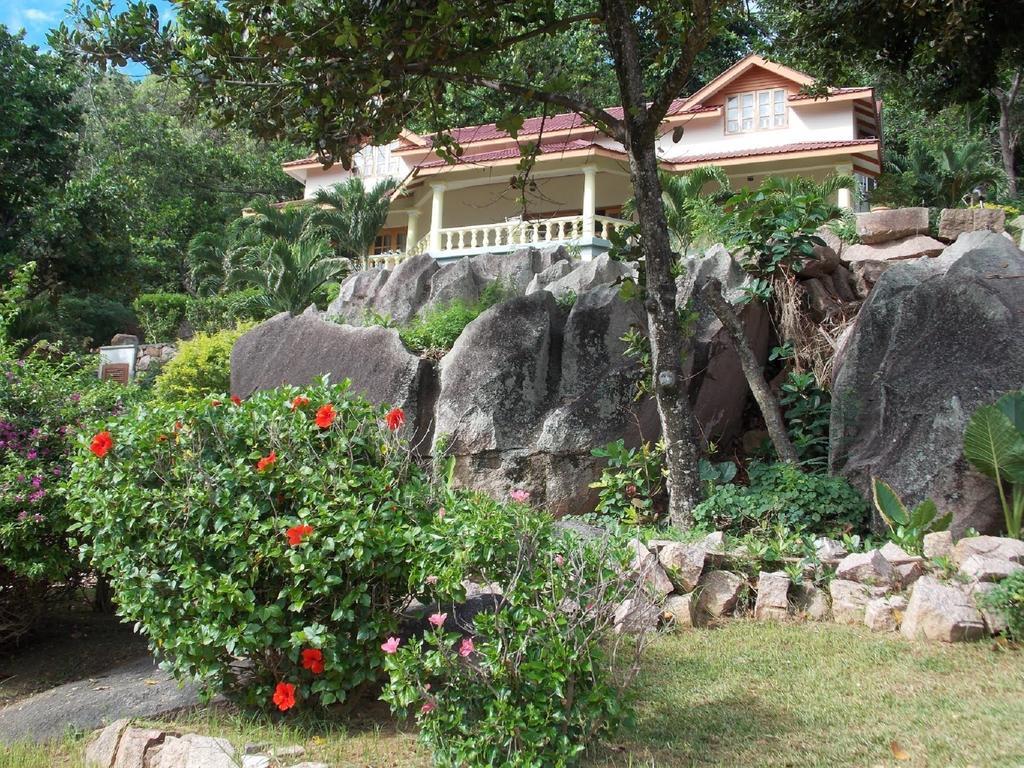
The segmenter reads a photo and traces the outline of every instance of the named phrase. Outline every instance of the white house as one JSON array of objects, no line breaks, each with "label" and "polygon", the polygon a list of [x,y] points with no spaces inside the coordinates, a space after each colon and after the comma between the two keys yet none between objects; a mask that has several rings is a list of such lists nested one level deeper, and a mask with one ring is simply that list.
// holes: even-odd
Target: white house
[{"label": "white house", "polygon": [[[526,120],[516,141],[492,124],[454,129],[451,134],[464,151],[456,164],[447,163],[432,150],[431,137],[404,131],[392,145],[365,147],[356,157],[350,172],[336,165],[326,170],[315,157],[284,163],[283,170],[306,185],[304,199],[355,174],[364,178],[368,186],[386,176],[402,181],[374,250],[374,261],[392,262],[423,251],[442,261],[475,253],[510,251],[527,244],[576,246],[585,259],[610,247],[609,234],[624,223],[620,208],[632,193],[624,147],[603,135],[577,115],[571,113]],[[664,170],[681,173],[702,165],[718,165],[727,172],[734,187],[756,184],[769,175],[798,175],[821,179],[833,172],[854,174],[866,190],[881,170],[881,108],[872,88],[838,88],[817,99],[804,93],[814,78],[756,55],[748,55],[691,96],[674,101],[663,124],[657,148]],[[531,176],[537,182],[524,201],[508,182],[520,157],[520,144],[539,141],[540,153]],[[853,208],[854,196],[841,190],[838,204]]]}]

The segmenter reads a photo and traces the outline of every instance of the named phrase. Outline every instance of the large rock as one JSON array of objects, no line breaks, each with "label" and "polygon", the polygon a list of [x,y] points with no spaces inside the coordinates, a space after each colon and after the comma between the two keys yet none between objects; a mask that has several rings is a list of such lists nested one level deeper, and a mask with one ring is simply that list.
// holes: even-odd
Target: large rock
[{"label": "large rock", "polygon": [[937,256],[946,247],[943,243],[926,235],[915,235],[878,244],[859,244],[848,246],[843,253],[843,261],[850,265],[856,274],[858,265],[865,262],[887,262]]},{"label": "large rock", "polygon": [[662,615],[666,620],[671,622],[673,628],[678,629],[691,628],[695,626],[698,618],[696,610],[697,601],[694,592],[686,594],[672,594],[667,597],[662,610]]},{"label": "large rock", "polygon": [[928,208],[914,207],[858,213],[856,217],[856,227],[857,233],[863,243],[870,244],[882,243],[921,233],[926,233],[929,228]]},{"label": "large rock", "polygon": [[891,563],[883,556],[879,550],[872,550],[865,553],[856,553],[848,555],[836,567],[836,578],[851,581],[872,586],[890,588],[896,584],[898,579]]},{"label": "large rock", "polygon": [[940,239],[947,241],[955,241],[961,234],[982,230],[987,230],[999,233],[1004,232],[1005,220],[1005,210],[996,208],[983,208],[978,207],[963,209],[943,209],[940,214],[938,235]]},{"label": "large rock", "polygon": [[902,634],[909,639],[923,639],[945,642],[965,641],[978,639],[985,634],[985,623],[971,596],[955,586],[946,585],[929,576],[924,576],[915,583],[901,628]]},{"label": "large rock", "polygon": [[534,248],[526,248],[512,253],[484,254],[472,257],[474,268],[487,281],[499,280],[505,288],[517,295],[524,295],[534,276],[543,272],[558,261],[570,261],[569,255],[563,246],[541,250]]},{"label": "large rock", "polygon": [[425,253],[402,260],[394,269],[382,287],[378,290],[370,306],[374,312],[391,320],[399,326],[411,320],[424,305],[430,295],[432,278],[439,269],[438,263],[428,254]]},{"label": "large rock", "polygon": [[1007,537],[991,536],[977,536],[961,538],[954,547],[952,553],[952,559],[959,566],[971,556],[981,556],[1010,561],[1020,564],[1024,564],[1024,541]]},{"label": "large rock", "polygon": [[578,295],[596,287],[615,283],[624,277],[635,275],[635,270],[629,265],[620,261],[613,260],[605,253],[591,260],[579,262],[573,269],[562,277],[547,283],[540,288],[549,292],[558,298],[564,295]]},{"label": "large rock", "polygon": [[152,761],[151,768],[237,768],[238,764],[235,758],[235,751],[229,740],[193,734],[186,734],[179,737],[169,737],[164,741],[158,757]]},{"label": "large rock", "polygon": [[785,572],[779,571],[777,572],[760,572],[757,587],[757,594],[754,611],[755,618],[760,620],[773,619],[783,619],[787,617],[789,608],[788,593],[790,586],[790,579]]},{"label": "large rock", "polygon": [[456,462],[455,477],[459,483],[503,497],[516,487],[530,491],[533,499],[560,514],[590,511],[596,498],[589,486],[598,476],[604,462],[590,455],[593,448],[623,437],[635,445],[643,428],[648,439],[656,437],[656,422],[649,404],[635,412],[634,394],[638,372],[634,361],[625,356],[621,336],[633,325],[644,325],[644,315],[639,302],[623,300],[615,287],[603,287],[580,294],[562,327],[561,313],[551,292],[542,291],[494,306],[469,324],[440,366],[440,388],[435,411],[435,446],[443,443]]},{"label": "large rock", "polygon": [[697,607],[700,613],[708,616],[719,617],[732,613],[738,601],[745,584],[743,577],[730,571],[715,570],[706,574],[701,581]]},{"label": "large rock", "polygon": [[888,481],[908,506],[932,497],[942,513],[952,512],[954,534],[970,526],[984,532],[999,528],[1003,517],[992,481],[972,471],[962,456],[963,431],[974,410],[1024,382],[1024,293],[1016,276],[1024,274],[1024,254],[999,234],[982,232],[963,235],[938,258],[900,264],[885,272],[858,315],[854,331],[836,360],[830,435],[830,467],[868,495],[872,475]]},{"label": "large rock", "polygon": [[697,586],[704,567],[706,551],[702,546],[695,544],[687,544],[672,541],[666,543],[657,549],[657,557],[672,583],[681,592],[691,592]]},{"label": "large rock", "polygon": [[567,275],[573,271],[573,264],[568,261],[555,261],[551,266],[536,274],[531,281],[526,290],[527,294],[533,293],[537,291],[545,289],[548,285]]},{"label": "large rock", "polygon": [[447,305],[457,301],[472,305],[479,300],[481,292],[486,285],[486,281],[477,271],[471,258],[465,257],[442,266],[432,275],[430,281],[428,298],[423,309],[427,310]]},{"label": "large rock", "polygon": [[662,599],[673,591],[673,585],[660,564],[658,559],[639,539],[632,539],[628,545],[634,552],[632,563],[632,575],[644,584],[657,599]]},{"label": "large rock", "polygon": [[793,586],[793,606],[796,613],[806,619],[812,621],[826,621],[830,616],[830,605],[828,595],[821,589],[810,582],[804,582]]},{"label": "large rock", "polygon": [[395,330],[375,326],[356,327],[324,321],[309,313],[298,316],[281,313],[246,333],[236,342],[231,355],[231,384],[233,393],[245,397],[258,390],[270,389],[284,385],[305,386],[321,375],[329,375],[332,382],[338,383],[347,378],[351,380],[353,391],[364,395],[373,402],[399,406],[405,409],[410,423],[415,424],[420,383],[426,363],[406,350]]},{"label": "large rock", "polygon": [[897,629],[902,619],[903,614],[907,607],[907,600],[901,596],[892,596],[873,599],[869,601],[865,609],[864,622],[866,626],[874,632],[891,632]]},{"label": "large rock", "polygon": [[1006,559],[976,555],[970,555],[960,565],[960,572],[973,580],[981,582],[996,582],[1008,577],[1017,571],[1024,570],[1024,566]]},{"label": "large rock", "polygon": [[351,325],[362,325],[368,312],[371,308],[377,294],[388,280],[390,272],[381,266],[352,274],[343,281],[337,297],[330,303],[326,311],[326,317],[343,320]]},{"label": "large rock", "polygon": [[923,553],[925,557],[931,560],[942,557],[948,558],[952,556],[953,552],[953,546],[952,535],[950,531],[941,531],[926,533],[923,538]]},{"label": "large rock", "polygon": [[829,585],[833,618],[837,623],[850,624],[854,625],[863,623],[867,604],[873,599],[884,595],[884,588],[874,588],[861,583],[837,578],[832,580]]}]

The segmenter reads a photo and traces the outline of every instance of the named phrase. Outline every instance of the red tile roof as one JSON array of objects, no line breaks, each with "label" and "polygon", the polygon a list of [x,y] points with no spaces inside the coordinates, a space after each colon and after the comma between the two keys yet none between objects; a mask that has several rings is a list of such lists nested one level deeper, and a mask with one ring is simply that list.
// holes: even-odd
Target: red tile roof
[{"label": "red tile roof", "polygon": [[721,160],[748,157],[760,157],[768,155],[777,155],[816,150],[839,148],[855,148],[879,143],[877,139],[860,139],[856,140],[844,140],[794,143],[782,145],[762,147],[700,155],[683,155],[664,161],[674,164],[710,163]]},{"label": "red tile roof", "polygon": [[[828,96],[844,95],[849,94],[862,92],[868,95],[873,89],[870,87],[846,87],[842,88],[834,88],[829,90]],[[825,96],[816,96],[805,93],[799,93],[788,96],[788,101],[797,101],[819,99],[825,99]]]},{"label": "red tile roof", "polygon": [[[599,148],[618,154],[625,154],[619,150],[608,148],[587,139],[576,139],[568,141],[561,141],[542,143],[540,148],[543,155],[595,148]],[[518,157],[520,156],[520,146],[516,146],[485,152],[461,156],[454,165],[465,165]],[[432,158],[417,165],[417,168],[430,168],[448,165],[445,161],[439,158]]]}]

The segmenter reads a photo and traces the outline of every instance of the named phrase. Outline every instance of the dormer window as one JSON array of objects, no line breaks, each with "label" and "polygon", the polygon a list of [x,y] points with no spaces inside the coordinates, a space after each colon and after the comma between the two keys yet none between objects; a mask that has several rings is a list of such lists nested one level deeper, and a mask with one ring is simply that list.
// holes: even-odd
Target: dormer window
[{"label": "dormer window", "polygon": [[782,128],[787,126],[786,90],[781,88],[755,91],[731,95],[726,98],[726,133],[730,134]]}]

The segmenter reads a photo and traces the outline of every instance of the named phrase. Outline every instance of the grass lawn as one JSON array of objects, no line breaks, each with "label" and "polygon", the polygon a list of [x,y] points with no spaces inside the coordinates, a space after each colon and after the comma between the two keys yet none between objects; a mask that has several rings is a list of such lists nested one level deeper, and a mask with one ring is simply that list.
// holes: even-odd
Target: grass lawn
[{"label": "grass lawn", "polygon": [[[659,637],[650,649],[637,687],[638,715],[635,727],[624,732],[616,743],[597,746],[584,764],[595,768],[609,766],[801,766],[1024,766],[1024,652],[997,648],[991,643],[945,646],[905,642],[893,636],[872,635],[868,630],[825,624],[776,624],[734,620],[715,628]],[[248,742],[305,745],[308,760],[323,760],[335,766],[429,767],[428,754],[418,746],[412,726],[394,724],[377,705],[349,718],[344,725],[280,725],[262,717],[246,718],[221,712],[196,714],[173,724],[175,728],[225,736],[240,746]],[[82,742],[71,740],[47,750],[37,748],[0,752],[2,768],[37,768],[79,765]]]}]

